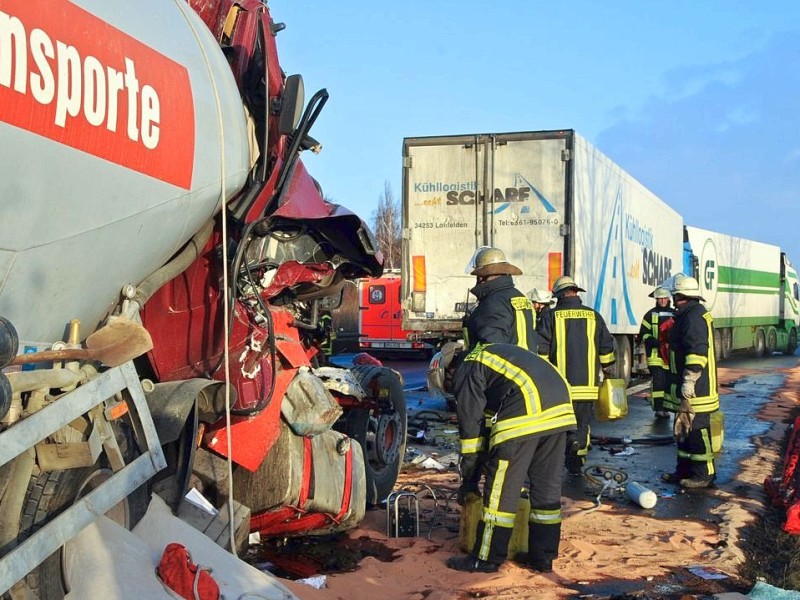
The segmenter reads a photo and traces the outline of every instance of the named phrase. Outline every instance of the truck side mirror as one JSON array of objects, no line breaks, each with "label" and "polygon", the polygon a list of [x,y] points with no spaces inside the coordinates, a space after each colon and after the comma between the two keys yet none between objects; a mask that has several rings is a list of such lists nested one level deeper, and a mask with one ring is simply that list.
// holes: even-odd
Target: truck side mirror
[{"label": "truck side mirror", "polygon": [[302,76],[298,74],[288,76],[285,81],[280,110],[278,118],[278,130],[281,135],[289,135],[294,131],[299,121],[303,111],[304,105],[304,86]]}]

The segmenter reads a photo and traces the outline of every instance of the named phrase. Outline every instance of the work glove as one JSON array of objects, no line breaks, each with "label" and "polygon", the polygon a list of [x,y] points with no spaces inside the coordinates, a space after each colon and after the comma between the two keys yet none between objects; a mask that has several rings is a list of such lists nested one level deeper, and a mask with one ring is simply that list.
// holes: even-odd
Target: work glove
[{"label": "work glove", "polygon": [[683,442],[692,430],[692,426],[695,413],[693,407],[688,399],[683,399],[676,415],[673,429],[675,439],[679,442]]},{"label": "work glove", "polygon": [[685,370],[681,386],[681,393],[682,399],[676,415],[673,429],[675,439],[679,442],[683,442],[691,431],[695,412],[690,400],[696,396],[695,389],[696,382],[700,377],[701,373],[688,370]]},{"label": "work glove", "polygon": [[466,501],[467,494],[471,493],[480,494],[478,483],[480,479],[479,456],[476,454],[467,454],[461,456],[459,468],[461,479],[461,483],[458,490],[457,497],[458,504],[463,506]]},{"label": "work glove", "polygon": [[681,386],[681,396],[685,399],[690,399],[696,397],[695,386],[701,375],[701,371],[693,371],[686,369],[688,370],[684,370],[683,378]]}]

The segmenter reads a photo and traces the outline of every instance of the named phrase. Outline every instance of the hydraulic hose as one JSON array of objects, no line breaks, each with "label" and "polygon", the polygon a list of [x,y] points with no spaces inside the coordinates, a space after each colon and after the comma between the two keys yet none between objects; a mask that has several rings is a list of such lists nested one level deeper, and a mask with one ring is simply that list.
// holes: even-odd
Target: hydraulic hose
[{"label": "hydraulic hose", "polygon": [[214,222],[213,218],[208,221],[204,227],[193,236],[173,259],[150,275],[139,284],[132,300],[138,304],[141,309],[157,290],[183,272],[195,261],[210,238],[213,231]]}]

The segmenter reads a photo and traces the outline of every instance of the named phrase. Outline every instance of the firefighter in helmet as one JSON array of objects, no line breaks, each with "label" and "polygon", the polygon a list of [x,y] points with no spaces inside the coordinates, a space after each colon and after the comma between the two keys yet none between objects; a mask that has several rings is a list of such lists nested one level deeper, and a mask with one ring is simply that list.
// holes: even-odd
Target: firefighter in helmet
[{"label": "firefighter in helmet", "polygon": [[547,291],[541,291],[534,287],[528,294],[528,296],[533,303],[533,307],[537,317],[537,325],[542,316],[552,309],[554,302],[554,300],[551,292]]},{"label": "firefighter in helmet", "polygon": [[587,455],[590,443],[590,421],[599,392],[599,385],[603,377],[602,370],[614,363],[614,342],[601,314],[583,305],[577,293],[584,292],[570,276],[562,276],[554,283],[553,294],[557,299],[556,307],[541,317],[537,330],[540,338],[539,354],[549,360],[568,382],[577,421],[577,431],[569,436],[567,443],[566,466],[571,474],[580,474]]},{"label": "firefighter in helmet", "polygon": [[669,366],[668,385],[664,401],[665,409],[675,413],[674,433],[677,444],[677,464],[674,472],[662,475],[664,481],[677,484],[685,488],[705,488],[712,484],[716,476],[714,456],[711,444],[711,414],[719,410],[719,401],[713,332],[713,323],[711,315],[701,303],[703,299],[697,279],[679,274],[675,276],[672,292],[676,310],[669,337]]},{"label": "firefighter in helmet", "polygon": [[484,247],[477,250],[470,264],[470,274],[476,276],[476,284],[470,291],[478,300],[477,306],[465,316],[462,323],[464,339],[469,350],[478,343],[492,343],[496,342],[511,343],[532,351],[536,351],[535,315],[531,301],[514,286],[513,276],[522,274],[521,270],[508,262],[505,255],[499,248]]},{"label": "firefighter in helmet", "polygon": [[655,301],[655,306],[647,311],[642,320],[638,336],[645,349],[648,368],[651,375],[651,405],[657,419],[669,418],[669,414],[664,408],[664,398],[668,369],[668,345],[666,341],[667,331],[674,319],[674,309],[670,306],[671,296],[670,291],[663,287],[657,287],[650,295]]},{"label": "firefighter in helmet", "polygon": [[479,493],[479,482],[483,474],[486,478],[483,489],[483,509],[472,551],[469,555],[452,557],[446,562],[449,568],[462,571],[495,572],[506,558],[522,488],[528,481],[530,491],[529,552],[512,557],[521,565],[538,572],[549,572],[558,553],[561,527],[561,475],[567,432],[574,429],[576,422],[566,382],[553,366],[533,353],[508,343],[479,344],[465,354],[457,342],[446,343],[428,373],[429,389],[455,393],[461,453],[458,500],[463,506],[467,493]]}]

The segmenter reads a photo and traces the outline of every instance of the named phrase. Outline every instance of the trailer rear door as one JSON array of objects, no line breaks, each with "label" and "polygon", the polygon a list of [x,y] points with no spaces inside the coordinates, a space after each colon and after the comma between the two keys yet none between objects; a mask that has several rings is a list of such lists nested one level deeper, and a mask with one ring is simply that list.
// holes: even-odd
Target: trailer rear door
[{"label": "trailer rear door", "polygon": [[466,308],[476,299],[468,293],[476,281],[465,269],[476,249],[487,244],[505,251],[508,260],[523,269],[523,275],[516,278],[517,287],[525,293],[533,288],[550,289],[554,280],[560,275],[568,258],[565,254],[567,229],[562,227],[567,213],[569,166],[567,147],[571,132],[561,131],[423,138],[407,138],[404,143],[403,219],[403,300],[404,328],[428,333],[459,332]]}]

